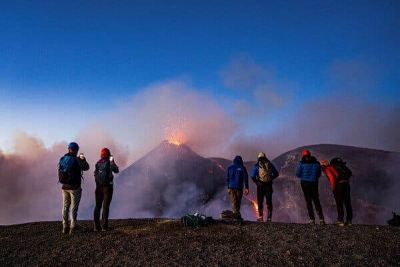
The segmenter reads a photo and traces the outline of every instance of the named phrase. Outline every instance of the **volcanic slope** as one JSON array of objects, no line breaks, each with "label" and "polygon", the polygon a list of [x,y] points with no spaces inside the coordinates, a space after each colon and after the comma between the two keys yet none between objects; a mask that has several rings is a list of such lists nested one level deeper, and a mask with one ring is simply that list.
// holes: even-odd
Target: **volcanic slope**
[{"label": "volcanic slope", "polygon": [[332,225],[316,226],[292,224],[246,222],[242,226],[219,223],[206,227],[195,229],[186,229],[177,220],[147,219],[137,219],[133,220],[112,220],[111,225],[115,229],[107,232],[91,232],[92,222],[80,222],[84,228],[72,235],[61,235],[61,222],[44,222],[7,226],[0,226],[0,266],[53,266],[57,265],[114,266],[203,266],[207,265],[218,266],[400,266],[400,228],[385,226],[367,226],[357,225],[341,228]]},{"label": "volcanic slope", "polygon": [[[379,224],[385,224],[387,219],[391,216],[391,211],[396,211],[400,209],[400,202],[398,199],[398,193],[400,190],[400,177],[398,171],[394,167],[400,165],[400,153],[347,146],[335,145],[313,145],[307,147],[318,160],[326,159],[329,160],[335,157],[340,157],[344,159],[349,167],[353,172],[353,176],[350,181],[352,190],[353,206],[355,213],[354,222],[358,223]],[[280,214],[290,214],[291,218],[282,218],[284,221],[288,219],[293,222],[302,222],[302,214],[306,214],[303,194],[301,190],[298,178],[294,174],[297,162],[301,159],[301,151],[306,147],[301,147],[283,154],[275,159],[274,162],[280,171],[281,177],[275,182],[275,197],[279,202],[278,207]],[[325,175],[322,175],[320,179],[320,197],[329,222],[334,222],[336,218],[336,210],[333,195]]]},{"label": "volcanic slope", "polygon": [[191,150],[188,146],[171,144],[167,142],[163,142],[157,147],[142,158],[127,168],[115,179],[117,191],[115,195],[113,206],[117,209],[120,216],[127,217],[180,217],[184,214],[201,209],[205,205],[211,200],[215,198],[216,194],[222,190],[226,182],[225,169],[213,161],[202,157]]},{"label": "volcanic slope", "polygon": [[[299,179],[295,175],[296,164],[301,159],[301,153],[304,148],[308,148],[320,160],[325,159],[329,160],[335,157],[342,157],[353,171],[353,176],[351,180],[353,202],[353,206],[355,214],[354,222],[365,224],[386,224],[386,220],[390,217],[392,211],[396,211],[400,212],[400,202],[398,199],[398,193],[400,190],[400,179],[399,172],[395,170],[396,166],[400,166],[400,153],[348,146],[325,144],[319,145],[312,145],[305,147],[300,147],[285,153],[272,160],[280,173],[280,177],[274,182],[274,192],[273,196],[274,210],[274,220],[284,222],[295,222],[302,223],[306,221],[307,217],[307,213],[304,198]],[[324,174],[320,177],[320,196],[328,223],[336,222],[336,208],[332,192]],[[226,169],[231,162],[225,159],[219,158],[211,159]],[[250,182],[251,199],[256,199],[256,189],[253,183]],[[254,162],[246,162],[246,166],[249,172],[250,172]]]}]

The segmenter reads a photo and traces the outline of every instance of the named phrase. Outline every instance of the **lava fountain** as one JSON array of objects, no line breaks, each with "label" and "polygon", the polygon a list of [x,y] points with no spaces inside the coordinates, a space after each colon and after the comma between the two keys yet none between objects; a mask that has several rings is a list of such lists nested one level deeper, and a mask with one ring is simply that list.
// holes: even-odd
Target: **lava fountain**
[{"label": "lava fountain", "polygon": [[252,205],[255,213],[256,218],[258,218],[258,205],[256,201],[251,199],[252,198],[249,198],[245,196],[244,197],[245,199],[249,201]]},{"label": "lava fountain", "polygon": [[167,137],[168,143],[179,146],[185,143],[185,137],[182,132],[176,131],[172,131]]}]

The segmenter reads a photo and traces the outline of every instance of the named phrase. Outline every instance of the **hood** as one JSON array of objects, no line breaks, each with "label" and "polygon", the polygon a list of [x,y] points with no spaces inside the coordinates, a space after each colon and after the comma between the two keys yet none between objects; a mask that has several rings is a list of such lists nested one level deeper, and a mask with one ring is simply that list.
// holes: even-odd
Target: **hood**
[{"label": "hood", "polygon": [[234,165],[243,166],[243,160],[241,156],[236,156],[233,161],[233,163]]}]

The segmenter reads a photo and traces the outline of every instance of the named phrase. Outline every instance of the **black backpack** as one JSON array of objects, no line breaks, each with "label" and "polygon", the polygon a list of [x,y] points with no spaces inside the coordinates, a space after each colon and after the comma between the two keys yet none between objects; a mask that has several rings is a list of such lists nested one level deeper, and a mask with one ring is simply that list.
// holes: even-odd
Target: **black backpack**
[{"label": "black backpack", "polygon": [[185,227],[191,227],[196,228],[202,226],[206,226],[214,223],[216,221],[211,217],[207,217],[207,216],[196,213],[194,214],[188,214],[182,217],[181,220],[181,221]]},{"label": "black backpack", "polygon": [[346,162],[342,161],[344,160],[340,158],[335,158],[331,160],[331,165],[333,165],[333,166],[338,173],[338,175],[336,178],[336,182],[345,181],[349,181],[349,180],[352,175],[352,171],[346,166]]},{"label": "black backpack", "polygon": [[96,165],[96,169],[94,174],[96,183],[100,184],[101,185],[107,185],[111,183],[112,182],[111,165],[110,161],[106,160],[100,160]]},{"label": "black backpack", "polygon": [[66,184],[68,185],[73,184],[73,167],[76,162],[76,159],[72,156],[66,155],[61,158],[58,165],[58,172],[59,182],[62,184]]}]

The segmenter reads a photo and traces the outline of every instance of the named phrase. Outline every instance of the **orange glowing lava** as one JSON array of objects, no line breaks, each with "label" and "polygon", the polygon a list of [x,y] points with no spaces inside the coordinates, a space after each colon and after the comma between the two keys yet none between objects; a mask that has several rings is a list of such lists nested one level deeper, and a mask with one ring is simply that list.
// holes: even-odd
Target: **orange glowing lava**
[{"label": "orange glowing lava", "polygon": [[258,217],[258,206],[257,202],[245,196],[245,200],[246,199],[251,202],[252,205],[255,213],[256,217]]},{"label": "orange glowing lava", "polygon": [[185,140],[184,135],[181,133],[175,132],[171,134],[170,134],[167,140],[168,140],[168,143],[171,144],[179,146],[183,144]]}]

